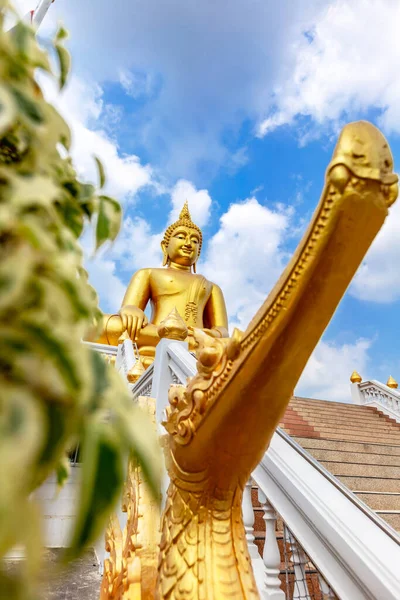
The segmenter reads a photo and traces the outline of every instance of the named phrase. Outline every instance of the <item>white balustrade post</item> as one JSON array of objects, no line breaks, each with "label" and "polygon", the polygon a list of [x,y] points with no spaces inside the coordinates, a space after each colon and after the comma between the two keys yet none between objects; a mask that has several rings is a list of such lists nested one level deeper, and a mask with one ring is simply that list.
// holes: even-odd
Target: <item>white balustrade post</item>
[{"label": "white balustrade post", "polygon": [[318,578],[322,597],[322,600],[332,600],[336,599],[336,595],[335,594],[331,588],[320,574],[318,574]]},{"label": "white balustrade post", "polygon": [[285,594],[281,587],[281,582],[279,577],[280,571],[281,558],[278,543],[276,537],[276,524],[277,516],[274,509],[260,488],[258,489],[258,498],[264,512],[263,517],[265,524],[265,541],[263,554],[264,572],[264,589],[262,595],[264,600],[285,600]]},{"label": "white balustrade post", "polygon": [[243,519],[249,553],[252,560],[259,557],[258,549],[254,542],[255,538],[254,533],[254,510],[251,496],[252,482],[251,477],[246,484],[243,492],[242,509]]},{"label": "white balustrade post", "polygon": [[359,386],[359,383],[355,382],[350,384],[351,391],[351,395],[353,403],[357,405],[363,405],[365,402],[364,398]]},{"label": "white balustrade post", "polygon": [[307,584],[306,575],[306,566],[308,562],[308,558],[304,551],[297,541],[288,529],[286,529],[287,533],[287,540],[290,545],[290,550],[292,557],[291,559],[293,564],[294,574],[294,583],[293,600],[311,600]]},{"label": "white balustrade post", "polygon": [[152,398],[156,398],[156,414],[157,422],[159,423],[165,420],[165,408],[169,405],[168,398],[168,393],[170,386],[173,382],[171,372],[169,365],[168,347],[172,344],[181,345],[183,349],[187,350],[188,346],[187,342],[178,342],[163,337],[157,345],[155,358],[151,394]]}]

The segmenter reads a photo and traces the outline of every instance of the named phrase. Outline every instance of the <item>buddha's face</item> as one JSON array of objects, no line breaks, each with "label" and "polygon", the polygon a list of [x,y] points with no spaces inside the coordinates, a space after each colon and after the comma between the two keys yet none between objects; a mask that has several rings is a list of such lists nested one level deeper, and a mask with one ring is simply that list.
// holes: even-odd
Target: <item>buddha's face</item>
[{"label": "buddha's face", "polygon": [[200,241],[199,234],[196,230],[183,226],[179,226],[173,231],[167,246],[163,240],[162,245],[163,252],[166,252],[171,263],[177,264],[181,266],[192,266],[197,260],[199,255]]}]

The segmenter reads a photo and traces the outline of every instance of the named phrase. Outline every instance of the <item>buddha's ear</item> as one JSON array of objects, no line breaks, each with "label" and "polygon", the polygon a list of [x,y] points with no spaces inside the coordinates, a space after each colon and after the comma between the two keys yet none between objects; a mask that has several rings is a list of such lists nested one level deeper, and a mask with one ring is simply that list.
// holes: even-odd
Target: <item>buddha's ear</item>
[{"label": "buddha's ear", "polygon": [[162,266],[164,266],[168,265],[169,262],[167,250],[166,245],[167,247],[165,240],[162,240],[161,243],[161,247],[163,254],[163,259]]},{"label": "buddha's ear", "polygon": [[192,266],[193,266],[193,273],[196,273],[196,262],[194,262]]}]

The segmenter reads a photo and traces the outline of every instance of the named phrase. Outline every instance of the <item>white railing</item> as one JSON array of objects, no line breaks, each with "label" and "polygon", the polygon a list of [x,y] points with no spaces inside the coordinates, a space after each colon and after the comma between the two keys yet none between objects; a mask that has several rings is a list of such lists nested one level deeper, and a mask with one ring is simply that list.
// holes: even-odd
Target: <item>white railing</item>
[{"label": "white railing", "polygon": [[351,389],[352,399],[355,404],[370,406],[374,407],[400,423],[400,393],[398,390],[391,388],[384,384],[375,380],[358,383],[351,383]]},{"label": "white railing", "polygon": [[[244,488],[243,517],[249,549],[260,594],[264,600],[306,599],[315,597],[327,599],[339,598],[343,600],[394,600],[400,598],[400,580],[397,574],[400,561],[400,538],[390,527],[285,433],[279,429],[273,437],[269,450],[251,476],[259,489],[259,499],[265,523],[266,539],[262,557],[258,554],[254,538],[254,516],[251,500],[251,482]],[[168,389],[172,383],[186,384],[187,378],[196,374],[196,359],[188,352],[186,343],[163,339],[157,347],[156,358],[152,368],[147,370],[132,389],[134,395],[148,395],[157,399],[157,421],[163,420],[165,407],[168,403]],[[276,533],[277,518],[282,524],[281,551],[278,545]],[[309,591],[311,574],[318,588],[317,597]]]},{"label": "white railing", "polygon": [[[396,532],[353,494],[283,431],[277,430],[263,459],[251,476],[279,515],[290,534],[285,537],[290,543],[295,583],[298,590],[302,572],[299,563],[305,565],[303,551],[316,569],[321,590],[327,598],[336,596],[342,600],[381,599],[394,600],[400,597],[400,580],[398,576],[398,566],[400,559],[400,539]],[[293,538],[301,550],[293,553]]]}]

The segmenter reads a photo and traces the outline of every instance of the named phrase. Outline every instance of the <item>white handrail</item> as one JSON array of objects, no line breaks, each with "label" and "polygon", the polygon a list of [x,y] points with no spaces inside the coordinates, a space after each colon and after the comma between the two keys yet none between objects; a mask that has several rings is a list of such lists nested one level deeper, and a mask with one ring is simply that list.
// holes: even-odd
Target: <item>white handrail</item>
[{"label": "white handrail", "polygon": [[376,380],[369,381],[364,381],[360,383],[351,383],[351,391],[352,399],[355,404],[371,406],[376,408],[398,422],[400,422],[400,391],[392,388]]},{"label": "white handrail", "polygon": [[400,538],[386,523],[358,499],[285,433],[278,430],[272,439],[270,447],[251,476],[281,516],[285,523],[341,600],[395,600],[400,598],[400,580],[398,576],[398,566],[400,562]]}]

